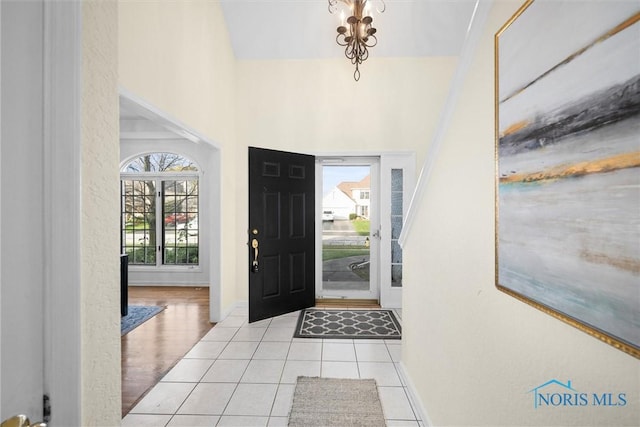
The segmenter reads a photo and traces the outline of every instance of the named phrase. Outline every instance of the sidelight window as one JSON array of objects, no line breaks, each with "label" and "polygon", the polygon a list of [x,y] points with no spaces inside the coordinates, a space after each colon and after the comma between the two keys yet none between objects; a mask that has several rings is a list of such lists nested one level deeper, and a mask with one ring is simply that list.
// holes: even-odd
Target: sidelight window
[{"label": "sidelight window", "polygon": [[403,177],[403,169],[391,169],[391,207],[390,211],[391,235],[391,287],[402,287],[402,264],[403,260],[402,253],[402,248],[398,242],[403,224],[403,196],[404,192]]}]

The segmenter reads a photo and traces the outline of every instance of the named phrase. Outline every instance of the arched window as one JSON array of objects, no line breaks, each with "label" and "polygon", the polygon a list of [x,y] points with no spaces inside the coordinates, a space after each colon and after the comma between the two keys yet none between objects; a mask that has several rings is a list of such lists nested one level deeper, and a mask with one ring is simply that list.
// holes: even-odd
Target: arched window
[{"label": "arched window", "polygon": [[199,172],[194,162],[187,158],[173,153],[153,153],[140,156],[126,164],[121,173],[121,241],[122,253],[129,254],[129,265],[159,266],[166,265],[187,265],[191,266],[199,264]]}]

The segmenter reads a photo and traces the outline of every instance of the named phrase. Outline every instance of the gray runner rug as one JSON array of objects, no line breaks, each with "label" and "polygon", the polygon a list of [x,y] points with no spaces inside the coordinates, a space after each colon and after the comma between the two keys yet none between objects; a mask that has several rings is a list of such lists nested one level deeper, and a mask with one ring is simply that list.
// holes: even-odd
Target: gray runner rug
[{"label": "gray runner rug", "polygon": [[293,399],[293,403],[289,419],[289,427],[385,427],[385,421],[375,379],[348,379],[305,377],[298,377]]}]

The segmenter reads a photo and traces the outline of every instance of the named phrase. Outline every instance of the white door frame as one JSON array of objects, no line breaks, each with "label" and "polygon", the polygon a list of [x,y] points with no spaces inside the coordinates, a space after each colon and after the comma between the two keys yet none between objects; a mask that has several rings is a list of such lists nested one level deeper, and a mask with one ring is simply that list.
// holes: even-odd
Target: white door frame
[{"label": "white door frame", "polygon": [[45,162],[43,150],[44,118],[43,104],[44,58],[44,3],[36,2],[1,2],[3,21],[0,25],[4,42],[2,53],[2,101],[3,105],[2,150],[3,162],[1,166],[4,177],[2,191],[3,206],[2,219],[2,287],[1,291],[3,326],[1,337],[2,355],[2,387],[4,391],[0,415],[3,420],[22,412],[34,417],[42,418],[42,397],[44,390],[44,283],[46,272],[46,255],[43,248],[46,239],[43,233],[44,174],[43,167]]},{"label": "white door frame", "polygon": [[82,78],[81,42],[82,2],[44,2],[44,17],[44,166],[45,186],[44,203],[45,275],[44,282],[45,338],[44,342],[45,393],[49,394],[53,408],[52,421],[55,425],[81,425],[81,419],[81,279],[81,173],[82,169],[81,148],[81,100]]},{"label": "white door frame", "polygon": [[[391,220],[391,203],[381,203],[380,213],[381,217],[381,247],[380,266],[381,282],[380,305],[384,308],[402,308],[402,287],[391,287],[391,267],[392,263],[391,256],[393,243],[398,241],[399,235],[391,236],[392,231]],[[410,204],[410,199],[415,187],[415,153],[389,153],[381,156],[380,177],[381,184],[380,193],[381,200],[388,201],[392,200],[391,181],[391,173],[393,169],[401,169],[403,173],[402,194],[402,208],[403,224]],[[396,242],[395,249],[402,251]]]}]

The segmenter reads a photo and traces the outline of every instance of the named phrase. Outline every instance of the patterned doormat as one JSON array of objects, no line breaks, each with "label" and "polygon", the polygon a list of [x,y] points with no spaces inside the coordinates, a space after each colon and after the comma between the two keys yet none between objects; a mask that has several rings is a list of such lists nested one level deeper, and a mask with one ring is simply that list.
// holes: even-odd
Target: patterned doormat
[{"label": "patterned doormat", "polygon": [[401,339],[401,327],[392,310],[339,310],[305,309],[300,314],[294,337],[299,338],[318,338],[371,339]]}]

